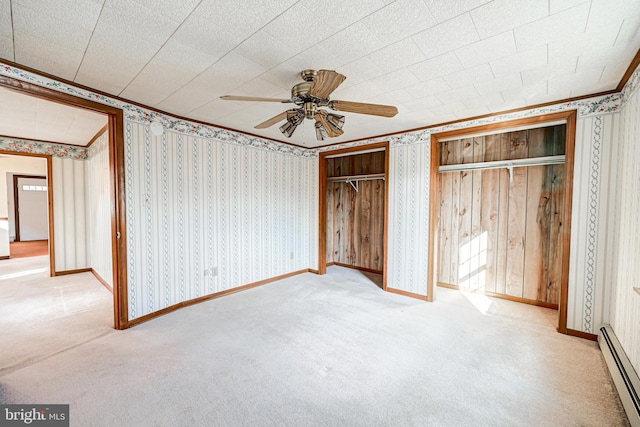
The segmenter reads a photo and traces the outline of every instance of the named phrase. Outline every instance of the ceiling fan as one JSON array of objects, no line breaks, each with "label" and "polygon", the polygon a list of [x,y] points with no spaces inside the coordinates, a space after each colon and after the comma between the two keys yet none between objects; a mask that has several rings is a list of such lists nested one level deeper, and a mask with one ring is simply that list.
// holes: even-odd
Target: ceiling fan
[{"label": "ceiling fan", "polygon": [[245,96],[236,96],[230,95],[220,96],[224,100],[294,103],[299,108],[293,108],[283,112],[255,126],[256,129],[265,129],[283,120],[287,120],[279,129],[285,136],[290,137],[298,126],[305,119],[315,120],[316,138],[321,141],[328,137],[336,137],[343,134],[344,116],[334,114],[319,108],[326,107],[332,110],[388,117],[394,117],[398,111],[395,106],[333,100],[329,100],[329,96],[347,77],[333,70],[305,70],[300,73],[303,81],[293,86],[291,90],[291,99],[268,98]]}]

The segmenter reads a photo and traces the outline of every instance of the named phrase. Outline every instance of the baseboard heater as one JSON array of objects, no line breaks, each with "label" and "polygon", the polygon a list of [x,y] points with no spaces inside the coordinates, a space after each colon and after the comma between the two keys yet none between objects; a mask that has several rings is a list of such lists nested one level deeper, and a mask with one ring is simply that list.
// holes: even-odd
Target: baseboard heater
[{"label": "baseboard heater", "polygon": [[635,370],[623,349],[614,332],[610,326],[606,325],[600,329],[601,333],[598,337],[598,342],[626,413],[631,425],[635,427],[640,427],[640,398],[638,394],[640,391],[640,380]]}]

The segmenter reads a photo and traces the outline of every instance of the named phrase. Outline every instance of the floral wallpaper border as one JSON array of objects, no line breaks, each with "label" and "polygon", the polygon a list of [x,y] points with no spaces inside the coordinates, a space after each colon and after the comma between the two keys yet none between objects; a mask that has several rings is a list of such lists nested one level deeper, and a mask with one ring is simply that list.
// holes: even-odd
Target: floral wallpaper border
[{"label": "floral wallpaper border", "polygon": [[320,152],[365,145],[389,139],[392,146],[429,142],[432,133],[464,128],[573,109],[578,110],[580,116],[584,117],[595,114],[599,115],[618,112],[630,97],[640,86],[640,68],[636,69],[621,92],[608,95],[509,113],[435,127],[414,132],[402,133],[386,137],[370,139],[318,148],[302,148],[211,126],[174,118],[169,115],[155,112],[96,93],[68,85],[15,67],[0,63],[0,74],[48,88],[122,109],[126,120],[141,123],[161,122],[166,130],[192,135],[284,154],[310,158],[316,158]]},{"label": "floral wallpaper border", "polygon": [[15,139],[9,138],[0,138],[0,150],[23,153],[50,155],[54,157],[65,158],[69,158],[77,160],[88,160],[90,157],[89,148],[68,145],[34,141],[30,140]]}]

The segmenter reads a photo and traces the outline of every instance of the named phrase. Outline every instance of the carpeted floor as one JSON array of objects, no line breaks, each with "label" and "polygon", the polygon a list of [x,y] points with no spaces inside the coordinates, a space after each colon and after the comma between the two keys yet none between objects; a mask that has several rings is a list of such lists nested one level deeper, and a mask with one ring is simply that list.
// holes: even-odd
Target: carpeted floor
[{"label": "carpeted floor", "polygon": [[57,353],[113,331],[113,308],[112,295],[95,278],[90,272],[65,276],[49,277],[49,256],[34,257],[0,260],[0,350],[0,375],[34,363]]},{"label": "carpeted floor", "polygon": [[35,241],[10,242],[10,258],[19,258],[39,256],[48,255],[48,240],[39,240]]},{"label": "carpeted floor", "polygon": [[[185,308],[125,331],[112,331],[58,353],[0,374],[0,403],[71,403],[71,426],[116,426],[180,425],[207,426],[265,426],[269,425],[368,426],[376,425],[421,426],[619,426],[627,423],[596,343],[555,333],[556,311],[442,289],[435,304],[383,292],[359,271],[332,266],[324,277],[309,273]],[[85,319],[80,315],[78,323],[101,321]],[[3,354],[13,348],[1,344]]]}]

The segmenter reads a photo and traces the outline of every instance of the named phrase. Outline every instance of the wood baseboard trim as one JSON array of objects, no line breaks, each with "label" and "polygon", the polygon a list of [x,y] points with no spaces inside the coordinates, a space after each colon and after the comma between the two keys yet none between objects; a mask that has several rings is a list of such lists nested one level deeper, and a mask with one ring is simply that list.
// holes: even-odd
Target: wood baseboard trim
[{"label": "wood baseboard trim", "polygon": [[314,269],[308,269],[308,272],[315,274],[319,274],[319,271]]},{"label": "wood baseboard trim", "polygon": [[52,277],[56,276],[60,276],[74,274],[89,272],[93,271],[92,270],[91,268],[83,268],[81,269],[68,270],[60,271],[55,271],[52,275]]},{"label": "wood baseboard trim", "polygon": [[387,287],[386,290],[388,292],[405,296],[417,299],[424,301],[427,301],[427,296],[414,293],[402,290],[389,287]]},{"label": "wood baseboard trim", "polygon": [[567,328],[567,335],[581,338],[586,339],[592,341],[598,341],[598,335]]},{"label": "wood baseboard trim", "polygon": [[[365,267],[362,267],[335,262],[330,265],[334,265],[338,266],[357,270],[376,274],[383,274],[383,271],[379,270],[370,269]],[[331,264],[326,264],[328,266]]]},{"label": "wood baseboard trim", "polygon": [[3,260],[10,259],[10,255],[6,256],[0,256],[0,260]]},{"label": "wood baseboard trim", "polygon": [[90,270],[91,272],[100,283],[111,293],[113,293],[113,289],[111,285],[104,279],[102,278],[100,274],[96,272],[92,267]]},{"label": "wood baseboard trim", "polygon": [[558,305],[539,301],[506,295],[492,292],[488,291],[480,291],[469,288],[462,287],[455,285],[447,284],[449,283],[438,282],[437,286],[445,288],[464,291],[473,293],[477,293],[496,298],[527,304],[551,309],[558,310]]},{"label": "wood baseboard trim", "polygon": [[225,296],[253,288],[273,282],[309,272],[310,272],[310,269],[304,269],[282,275],[266,279],[223,291],[181,302],[135,319],[128,321],[125,328],[129,328],[153,319],[185,307],[197,304],[206,301],[219,298]]}]

